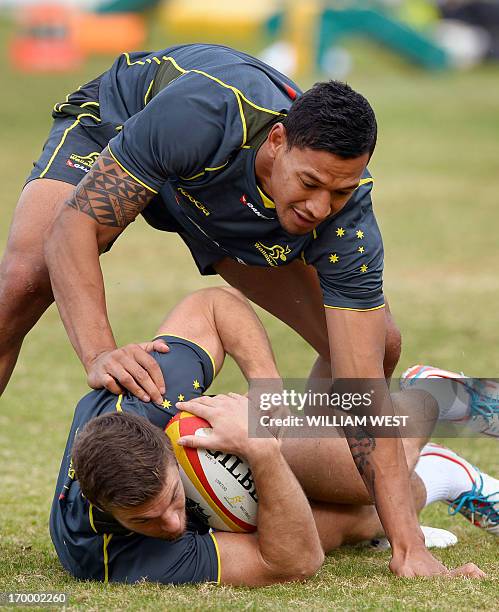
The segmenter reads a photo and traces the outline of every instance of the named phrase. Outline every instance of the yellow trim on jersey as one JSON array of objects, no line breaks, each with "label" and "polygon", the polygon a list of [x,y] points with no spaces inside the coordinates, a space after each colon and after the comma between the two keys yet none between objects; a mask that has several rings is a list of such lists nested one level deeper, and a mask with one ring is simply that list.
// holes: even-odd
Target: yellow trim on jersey
[{"label": "yellow trim on jersey", "polygon": [[109,562],[108,555],[108,545],[114,534],[103,534],[103,550],[104,572],[104,583],[108,583],[109,572],[108,563]]},{"label": "yellow trim on jersey", "polygon": [[372,177],[368,177],[370,178],[364,178],[359,181],[359,183],[358,187],[359,187],[365,184],[369,183],[373,183],[374,181]]},{"label": "yellow trim on jersey", "polygon": [[317,239],[317,232],[315,228],[313,230],[313,238],[316,239]]},{"label": "yellow trim on jersey", "polygon": [[265,208],[270,209],[275,209],[275,205],[273,201],[262,191],[258,185],[257,184],[257,189],[265,207]]},{"label": "yellow trim on jersey", "polygon": [[119,394],[118,399],[116,403],[116,411],[120,413],[124,412],[123,411],[121,404],[122,402],[123,395],[121,394]]},{"label": "yellow trim on jersey", "polygon": [[148,88],[145,95],[144,99],[144,103],[145,105],[147,104],[147,100],[150,94],[154,83],[154,79],[152,79]]},{"label": "yellow trim on jersey", "polygon": [[205,171],[216,171],[221,169],[225,167],[229,162],[227,160],[225,163],[217,167],[209,167],[205,168]]},{"label": "yellow trim on jersey", "polygon": [[92,530],[96,533],[98,533],[96,528],[95,528],[93,516],[93,505],[91,504],[89,504],[89,520]]},{"label": "yellow trim on jersey", "polygon": [[71,103],[67,102],[63,103],[56,103],[53,108],[55,112],[61,112],[61,108],[62,108],[67,105],[71,105]]},{"label": "yellow trim on jersey", "polygon": [[[236,98],[239,110],[243,133],[241,148],[247,148],[246,144],[247,138],[247,126],[241,99],[254,108],[261,111],[277,116],[284,116],[286,114],[259,106],[245,97],[243,93],[237,88],[224,82],[221,80],[203,71],[195,69],[185,69],[180,67],[173,57],[169,56],[162,56],[162,60],[171,62],[176,69],[182,74],[192,73],[191,72],[199,74],[216,82],[223,87],[231,90]],[[157,194],[157,192],[139,180],[125,168],[121,165],[110,150],[112,156],[122,169],[145,187]],[[145,65],[144,61],[138,60],[131,62],[129,54],[125,51],[124,55],[128,66],[139,65]],[[269,199],[265,197],[264,204],[266,208],[275,208],[275,205]],[[179,177],[183,180],[193,180],[200,177],[205,172],[202,172],[190,178]],[[217,168],[205,168],[205,171],[212,171],[220,169],[222,166]],[[145,97],[144,103],[146,104],[147,97],[152,84],[151,83]],[[161,63],[158,58],[154,57],[151,59],[159,64]],[[150,63],[150,58],[146,58],[146,62]]]},{"label": "yellow trim on jersey", "polygon": [[221,580],[221,558],[218,543],[216,539],[212,529],[211,530],[210,528],[209,533],[214,543],[216,551],[217,557],[217,584],[220,584]]},{"label": "yellow trim on jersey", "polygon": [[137,60],[133,62],[131,62],[130,57],[128,52],[124,52],[123,55],[125,56],[127,63],[128,66],[139,65],[145,65],[145,62],[140,60]]},{"label": "yellow trim on jersey", "polygon": [[241,97],[245,98],[240,91],[236,88],[232,86],[225,83],[219,79],[202,71],[194,69],[188,70],[180,69],[184,74],[192,72],[199,74],[208,78],[216,82],[223,87],[231,90],[236,98],[239,110],[241,120],[242,124],[243,136],[242,142],[240,146],[242,147],[246,144],[247,138],[247,127],[246,120],[242,106]]},{"label": "yellow trim on jersey", "polygon": [[175,68],[184,74],[190,72],[194,72],[200,74],[217,82],[223,86],[233,90],[236,93],[247,103],[254,108],[261,111],[278,116],[286,116],[285,114],[274,110],[265,108],[258,105],[246,98],[242,92],[237,88],[231,85],[225,83],[219,79],[203,71],[195,69],[184,69],[179,66],[173,57],[169,56],[162,56],[162,59],[166,61],[171,61]]},{"label": "yellow trim on jersey", "polygon": [[211,361],[213,369],[213,379],[215,378],[217,373],[216,370],[214,358],[208,350],[197,342],[189,338],[188,338],[174,334],[168,333],[162,333],[155,336],[154,340],[155,340],[164,336],[169,336],[180,339],[185,340],[194,344],[203,350],[209,357]]},{"label": "yellow trim on jersey", "polygon": [[204,175],[206,171],[202,171],[197,174],[193,176],[188,178],[186,177],[180,176],[181,179],[185,181],[191,181]]},{"label": "yellow trim on jersey", "polygon": [[79,105],[82,107],[94,105],[96,106],[100,106],[99,102],[93,101],[89,101]]},{"label": "yellow trim on jersey", "polygon": [[47,164],[44,170],[40,174],[39,178],[43,178],[48,171],[56,156],[63,145],[67,136],[70,131],[76,127],[79,123],[79,116],[72,125],[68,127],[64,132],[59,143],[54,151]]},{"label": "yellow trim on jersey", "polygon": [[115,156],[111,149],[109,145],[108,144],[108,149],[111,155],[115,161],[120,167],[123,170],[137,182],[150,191],[155,194],[159,193],[136,177],[121,164]]},{"label": "yellow trim on jersey", "polygon": [[217,167],[207,167],[202,171],[195,175],[191,177],[186,177],[180,176],[181,179],[185,181],[191,181],[202,176],[203,175],[207,172],[217,171],[222,169],[228,165],[229,161],[226,161],[225,163]]},{"label": "yellow trim on jersey", "polygon": [[339,307],[332,306],[326,305],[324,304],[325,308],[350,311],[363,312],[372,311],[384,308],[385,304],[376,307],[364,309],[359,308]]}]

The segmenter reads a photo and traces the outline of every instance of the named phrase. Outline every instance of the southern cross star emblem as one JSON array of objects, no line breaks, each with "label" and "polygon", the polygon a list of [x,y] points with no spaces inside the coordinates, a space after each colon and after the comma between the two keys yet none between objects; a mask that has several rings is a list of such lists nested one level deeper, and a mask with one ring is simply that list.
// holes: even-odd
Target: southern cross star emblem
[{"label": "southern cross star emblem", "polygon": [[330,253],[329,259],[330,263],[337,263],[339,260],[339,258],[337,254],[336,253],[332,253],[331,255]]}]

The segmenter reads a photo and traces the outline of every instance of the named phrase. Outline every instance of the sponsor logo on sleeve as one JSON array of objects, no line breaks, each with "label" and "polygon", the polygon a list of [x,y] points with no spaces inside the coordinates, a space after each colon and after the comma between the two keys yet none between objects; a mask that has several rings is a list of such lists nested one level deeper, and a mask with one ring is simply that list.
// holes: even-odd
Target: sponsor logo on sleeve
[{"label": "sponsor logo on sleeve", "polygon": [[254,204],[250,202],[245,194],[243,194],[240,199],[240,202],[249,209],[257,216],[263,219],[268,220],[273,220],[276,218],[272,216],[267,216],[263,214],[258,210]]}]

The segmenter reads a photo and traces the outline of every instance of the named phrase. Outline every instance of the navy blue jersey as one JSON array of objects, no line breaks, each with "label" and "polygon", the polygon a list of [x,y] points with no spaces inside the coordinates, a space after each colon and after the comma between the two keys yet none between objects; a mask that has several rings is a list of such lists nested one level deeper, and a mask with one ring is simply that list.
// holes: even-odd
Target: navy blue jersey
[{"label": "navy blue jersey", "polygon": [[[119,165],[138,182],[157,195],[144,210],[144,218],[155,228],[178,232],[189,247],[202,273],[213,273],[212,263],[228,256],[244,264],[262,266],[283,266],[298,258],[316,268],[324,296],[324,303],[327,307],[366,310],[382,307],[383,244],[371,204],[372,179],[367,171],[347,205],[336,215],[323,222],[310,234],[297,236],[286,233],[278,221],[274,204],[258,187],[254,167],[256,154],[272,126],[286,115],[293,101],[302,92],[290,79],[253,57],[223,46],[195,44],[173,47],[156,52],[138,52],[120,56],[109,71],[68,97],[67,101],[55,107],[54,117],[79,121],[86,131],[85,136],[102,146],[108,143],[111,153]],[[64,123],[47,147],[43,161],[32,177],[43,176],[72,181],[77,163],[80,178],[93,161],[94,148],[83,139],[75,142],[84,154],[72,154],[68,147],[66,165],[56,170],[57,156],[79,132],[79,125]]]},{"label": "navy blue jersey", "polygon": [[155,582],[179,584],[206,581],[220,581],[219,560],[216,541],[210,531],[187,510],[187,530],[182,537],[174,541],[162,540],[131,532],[123,527],[110,515],[93,506],[83,497],[72,466],[71,451],[77,433],[90,419],[108,412],[128,412],[143,416],[163,430],[176,411],[175,403],[201,395],[209,386],[214,376],[214,362],[205,350],[190,341],[173,336],[162,336],[171,348],[168,353],[152,353],[162,370],[167,386],[166,396],[162,407],[143,402],[130,394],[116,396],[106,390],[89,392],[77,405],[61,466],[50,516],[50,530],[52,539],[62,565],[77,578],[131,583],[144,579]]}]

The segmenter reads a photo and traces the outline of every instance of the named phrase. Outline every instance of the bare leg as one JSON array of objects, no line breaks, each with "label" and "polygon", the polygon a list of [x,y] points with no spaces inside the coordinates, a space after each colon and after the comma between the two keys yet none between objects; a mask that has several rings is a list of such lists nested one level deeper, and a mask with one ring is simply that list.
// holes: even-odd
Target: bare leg
[{"label": "bare leg", "polygon": [[210,353],[215,361],[216,371],[220,370],[226,353],[232,355],[246,378],[278,378],[279,376],[267,334],[256,314],[247,299],[237,290],[227,287],[219,287],[197,291],[184,298],[167,316],[160,327],[158,333],[176,335],[186,338],[200,345]]},{"label": "bare leg", "polygon": [[[372,501],[353,461],[351,453],[345,438],[339,437],[300,439],[284,439],[282,443],[282,452],[308,497],[316,501],[352,504],[371,504]],[[419,415],[426,426],[417,428],[412,437],[403,439],[409,470],[411,473],[417,462],[420,450],[427,442],[437,415],[437,406],[432,397],[425,392],[419,393],[409,391],[391,395],[397,412]],[[422,487],[415,475],[412,479],[413,487]]]},{"label": "bare leg", "polygon": [[7,245],[0,267],[0,394],[4,391],[13,370],[23,341],[25,336],[53,301],[52,291],[43,253],[45,232],[65,201],[69,198],[74,189],[73,185],[48,179],[38,179],[29,183],[23,190],[16,209],[11,227]]},{"label": "bare leg", "polygon": [[[374,506],[370,505],[330,504],[311,502],[312,510],[324,552],[328,552],[345,544],[353,544],[383,535],[384,531]],[[418,477],[414,483],[413,494],[415,507],[418,513],[424,507],[426,492],[422,483]]]},{"label": "bare leg", "polygon": [[[304,265],[301,261],[295,261],[285,267],[267,268],[255,266],[245,266],[229,259],[224,259],[216,265],[216,271],[232,286],[238,289],[247,297],[288,325],[304,338],[319,353],[318,366],[323,373],[329,368],[330,354],[322,294],[317,275],[313,267]],[[396,327],[388,307],[387,310],[387,335],[384,366],[386,377],[391,376],[400,356],[400,333]]]}]

